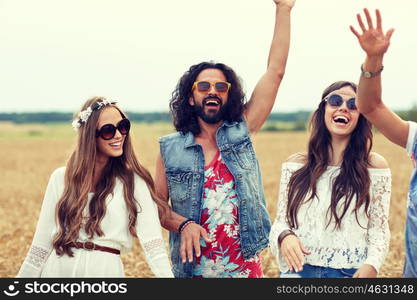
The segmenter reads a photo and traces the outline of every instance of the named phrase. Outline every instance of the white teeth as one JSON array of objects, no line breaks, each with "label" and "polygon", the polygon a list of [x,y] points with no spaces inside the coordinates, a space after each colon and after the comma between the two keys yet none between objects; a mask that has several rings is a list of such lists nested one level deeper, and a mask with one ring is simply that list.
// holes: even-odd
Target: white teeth
[{"label": "white teeth", "polygon": [[110,146],[120,146],[121,144],[121,142],[117,143],[110,144]]},{"label": "white teeth", "polygon": [[336,122],[340,122],[340,121],[346,124],[349,122],[348,118],[343,116],[337,116],[332,119]]}]

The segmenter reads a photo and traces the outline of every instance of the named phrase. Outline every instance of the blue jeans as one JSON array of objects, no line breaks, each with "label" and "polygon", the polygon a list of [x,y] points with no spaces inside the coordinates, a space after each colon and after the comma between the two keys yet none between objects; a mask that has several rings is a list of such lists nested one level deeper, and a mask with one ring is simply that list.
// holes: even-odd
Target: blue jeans
[{"label": "blue jeans", "polygon": [[406,254],[404,268],[403,277],[413,278],[417,278],[417,204],[412,202],[409,204],[406,223],[405,242],[405,250]]},{"label": "blue jeans", "polygon": [[327,267],[316,266],[305,264],[301,272],[290,271],[283,273],[281,273],[280,278],[351,278],[357,270],[356,268],[351,268],[345,269],[347,268],[338,269]]}]

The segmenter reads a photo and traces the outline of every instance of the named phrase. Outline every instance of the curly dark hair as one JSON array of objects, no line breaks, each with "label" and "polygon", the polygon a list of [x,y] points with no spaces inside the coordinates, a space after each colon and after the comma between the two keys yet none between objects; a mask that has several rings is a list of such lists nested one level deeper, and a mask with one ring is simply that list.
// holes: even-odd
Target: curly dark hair
[{"label": "curly dark hair", "polygon": [[192,86],[201,71],[208,69],[218,69],[222,71],[225,76],[227,81],[232,84],[229,92],[227,105],[225,105],[223,120],[231,122],[236,121],[241,121],[245,105],[245,95],[242,89],[240,79],[232,69],[225,64],[212,62],[201,62],[201,63],[191,66],[189,70],[181,77],[173,93],[170,102],[170,111],[172,115],[174,125],[177,131],[185,134],[191,131],[194,135],[198,135],[201,131],[195,110],[189,103],[189,99],[192,94]]}]

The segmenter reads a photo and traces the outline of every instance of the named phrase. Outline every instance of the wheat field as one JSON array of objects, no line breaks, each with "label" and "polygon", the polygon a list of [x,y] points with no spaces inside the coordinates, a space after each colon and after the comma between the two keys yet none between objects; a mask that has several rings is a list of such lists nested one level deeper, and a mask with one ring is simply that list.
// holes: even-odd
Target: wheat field
[{"label": "wheat field", "polygon": [[[75,133],[69,124],[41,125],[42,124],[18,125],[10,123],[0,123],[0,202],[0,277],[15,277],[31,244],[47,182],[52,171],[58,167],[64,165],[75,143]],[[391,232],[390,250],[378,277],[401,277],[404,254],[404,230],[406,211],[406,200],[409,178],[413,167],[404,149],[392,144],[379,134],[375,134],[373,151],[377,152],[385,157],[389,163],[392,173],[392,194],[389,220]],[[281,163],[292,153],[305,150],[308,135],[304,132],[260,132],[253,140],[261,168],[268,210],[272,221],[275,217]],[[132,130],[134,143],[140,162],[154,174],[154,164],[158,147],[157,137],[173,132],[169,124],[148,125],[144,124],[134,124]],[[155,277],[146,264],[139,242],[135,241],[133,252],[121,255],[127,277]],[[279,272],[275,259],[267,248],[262,253],[263,268],[265,277],[279,277]],[[167,240],[167,232],[163,230],[164,236]]]}]

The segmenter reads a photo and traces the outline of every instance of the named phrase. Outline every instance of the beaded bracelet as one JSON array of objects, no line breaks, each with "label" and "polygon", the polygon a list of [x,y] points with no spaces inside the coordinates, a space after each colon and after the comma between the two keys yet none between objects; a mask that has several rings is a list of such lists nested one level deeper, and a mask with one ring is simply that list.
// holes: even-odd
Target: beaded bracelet
[{"label": "beaded bracelet", "polygon": [[196,223],[195,221],[191,219],[188,219],[186,220],[180,224],[178,228],[178,232],[181,234],[183,230],[184,230],[186,226],[192,223]]}]

